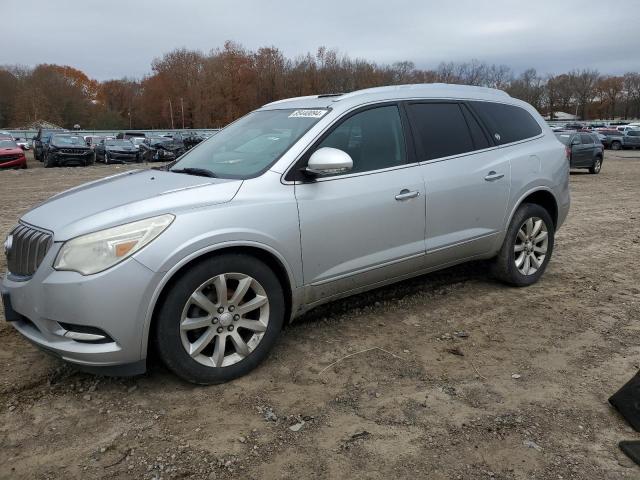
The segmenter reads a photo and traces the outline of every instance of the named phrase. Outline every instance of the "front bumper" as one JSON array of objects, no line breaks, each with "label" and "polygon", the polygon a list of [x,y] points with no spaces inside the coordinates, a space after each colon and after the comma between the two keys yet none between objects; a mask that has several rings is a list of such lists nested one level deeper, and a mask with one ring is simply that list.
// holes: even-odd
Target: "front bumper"
[{"label": "front bumper", "polygon": [[90,150],[83,154],[73,154],[57,153],[53,154],[53,160],[59,165],[85,165],[91,161],[94,152]]},{"label": "front bumper", "polygon": [[14,160],[4,161],[3,162],[0,158],[0,169],[3,168],[22,168],[27,165],[27,162],[26,157],[22,157]]},{"label": "front bumper", "polygon": [[[144,323],[155,285],[155,273],[132,258],[125,261],[109,270],[95,275],[83,276],[75,272],[56,271],[51,266],[61,244],[54,244],[33,276],[26,280],[6,274],[0,285],[4,297],[9,297],[11,309],[16,313],[11,324],[24,336],[38,347],[65,360],[89,369],[106,368],[117,374],[127,374],[143,373],[145,366]],[[108,335],[108,341],[101,343],[89,343],[72,339],[64,334],[76,326],[100,329]]]},{"label": "front bumper", "polygon": [[109,161],[112,162],[128,163],[129,162],[138,162],[138,156],[137,152],[122,152],[108,151],[107,153]]}]

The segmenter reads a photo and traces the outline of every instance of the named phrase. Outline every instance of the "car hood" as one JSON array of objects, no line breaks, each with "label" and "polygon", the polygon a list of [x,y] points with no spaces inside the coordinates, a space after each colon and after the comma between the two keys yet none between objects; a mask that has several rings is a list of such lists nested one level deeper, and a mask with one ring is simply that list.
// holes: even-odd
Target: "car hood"
[{"label": "car hood", "polygon": [[18,148],[13,147],[9,148],[0,148],[0,155],[6,155],[21,154],[23,153],[21,148]]},{"label": "car hood", "polygon": [[218,179],[175,173],[159,170],[135,170],[79,186],[56,195],[25,214],[20,221],[54,232],[54,241],[65,241],[76,236],[152,216],[205,206],[228,202],[234,197],[242,183],[241,180]]}]

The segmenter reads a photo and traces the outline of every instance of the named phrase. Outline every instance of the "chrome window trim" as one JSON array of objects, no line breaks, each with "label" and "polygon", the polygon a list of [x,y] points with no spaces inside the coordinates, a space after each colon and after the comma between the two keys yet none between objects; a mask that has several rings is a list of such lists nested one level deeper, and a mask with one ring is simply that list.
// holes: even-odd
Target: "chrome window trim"
[{"label": "chrome window trim", "polygon": [[314,183],[324,181],[341,179],[342,178],[349,178],[405,168],[430,164],[454,159],[471,155],[509,147],[537,140],[545,137],[545,133],[544,126],[526,109],[516,104],[508,102],[491,100],[467,98],[430,98],[416,97],[414,98],[401,98],[380,100],[376,100],[356,105],[346,110],[338,117],[317,134],[314,138],[310,140],[301,153],[297,156],[283,172],[280,180],[283,185],[299,185],[309,183],[297,180],[293,181],[286,180],[286,177],[298,162],[309,150],[321,136],[322,136],[331,128],[343,119],[347,115],[354,111],[363,107],[372,106],[382,104],[417,101],[423,100],[436,102],[441,101],[449,101],[466,102],[473,101],[504,104],[523,109],[537,122],[541,129],[541,133],[536,136],[513,142],[493,146],[486,148],[449,156],[426,160],[421,160],[403,165],[351,174],[338,175],[324,178],[315,178]]}]

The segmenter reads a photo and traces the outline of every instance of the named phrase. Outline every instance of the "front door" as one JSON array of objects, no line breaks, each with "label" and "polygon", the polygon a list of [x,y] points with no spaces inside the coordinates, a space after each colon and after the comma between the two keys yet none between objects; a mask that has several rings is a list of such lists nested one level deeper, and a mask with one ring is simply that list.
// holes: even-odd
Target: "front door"
[{"label": "front door", "polygon": [[353,161],[353,169],[347,173],[296,184],[295,191],[299,213],[304,276],[308,303],[396,278],[421,267],[425,251],[425,191],[419,165],[409,164],[399,107],[394,104],[370,108],[354,113],[335,127],[308,152],[324,147],[338,148],[348,153]]}]

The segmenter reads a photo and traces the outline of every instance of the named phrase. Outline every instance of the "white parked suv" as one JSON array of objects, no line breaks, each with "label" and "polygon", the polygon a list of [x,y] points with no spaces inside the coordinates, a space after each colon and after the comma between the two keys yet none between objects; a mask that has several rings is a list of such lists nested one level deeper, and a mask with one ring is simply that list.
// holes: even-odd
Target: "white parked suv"
[{"label": "white parked suv", "polygon": [[525,286],[538,281],[548,265],[554,248],[554,236],[569,211],[569,164],[564,148],[534,108],[496,89],[432,84],[375,88],[342,95],[317,95],[274,102],[246,115],[165,167],[124,173],[63,192],[25,214],[5,242],[9,269],[1,285],[7,320],[30,341],[49,352],[85,368],[113,374],[134,374],[144,371],[149,348],[153,346],[170,369],[188,381],[205,384],[225,381],[245,374],[266,358],[285,323],[322,303],[466,261],[493,258],[493,274],[510,285]]}]

